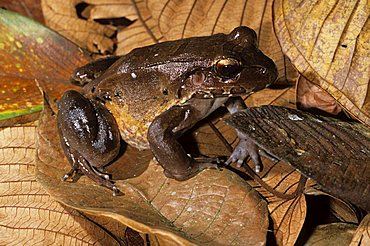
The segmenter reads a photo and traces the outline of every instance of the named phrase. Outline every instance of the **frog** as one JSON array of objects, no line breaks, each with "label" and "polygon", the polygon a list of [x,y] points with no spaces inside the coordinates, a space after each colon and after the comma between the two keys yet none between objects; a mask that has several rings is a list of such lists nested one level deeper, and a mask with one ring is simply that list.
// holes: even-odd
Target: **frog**
[{"label": "frog", "polygon": [[84,174],[97,183],[113,191],[113,195],[121,194],[110,174],[104,171],[104,167],[113,162],[120,152],[121,140],[139,150],[150,149],[163,170],[165,176],[180,181],[188,180],[204,169],[220,168],[218,162],[193,157],[185,151],[178,138],[217,109],[224,106],[231,112],[236,112],[246,107],[241,97],[265,88],[276,80],[278,73],[275,63],[258,48],[256,31],[248,27],[240,25],[227,34],[222,33],[163,42],[135,49],[125,55],[99,59],[75,70],[71,76],[73,82],[82,86],[81,91],[73,90],[66,91],[58,102],[57,124],[62,148],[72,168],[62,178],[63,182],[79,174]]}]

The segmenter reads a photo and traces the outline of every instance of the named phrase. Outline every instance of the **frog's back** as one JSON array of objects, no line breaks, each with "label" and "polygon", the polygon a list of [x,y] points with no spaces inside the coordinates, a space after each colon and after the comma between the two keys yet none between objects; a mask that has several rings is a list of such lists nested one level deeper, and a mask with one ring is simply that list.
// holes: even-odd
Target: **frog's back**
[{"label": "frog's back", "polygon": [[[136,48],[122,58],[121,65],[122,72],[131,71],[144,68],[151,67],[163,64],[187,62],[206,62],[214,60],[215,56],[223,54],[223,50],[227,35],[223,34],[216,34],[208,37],[196,37],[172,41],[168,41],[140,48]],[[127,71],[123,69],[127,67]]]}]

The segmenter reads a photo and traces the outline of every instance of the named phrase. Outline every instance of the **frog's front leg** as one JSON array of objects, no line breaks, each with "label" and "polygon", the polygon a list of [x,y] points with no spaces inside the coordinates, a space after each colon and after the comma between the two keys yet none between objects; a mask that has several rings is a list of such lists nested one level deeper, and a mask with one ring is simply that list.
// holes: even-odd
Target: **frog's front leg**
[{"label": "frog's front leg", "polygon": [[74,84],[81,86],[83,86],[97,78],[104,72],[115,62],[121,57],[119,56],[110,56],[95,60],[85,65],[74,70],[70,77],[70,81]]},{"label": "frog's front leg", "polygon": [[[240,168],[249,156],[255,164],[255,172],[261,172],[262,165],[261,156],[264,156],[275,162],[276,159],[258,146],[257,146],[255,142],[246,135],[241,132],[236,130],[237,135],[240,141],[228,159],[225,163],[227,165],[236,162],[237,166]],[[241,97],[235,97],[230,100],[226,103],[226,107],[231,114],[243,110],[247,108],[247,107]]]},{"label": "frog's front leg", "polygon": [[177,180],[185,180],[192,177],[202,170],[212,168],[218,168],[218,165],[214,163],[196,161],[187,154],[181,145],[177,140],[177,133],[182,132],[182,130],[187,129],[194,125],[199,119],[197,110],[189,105],[182,106],[174,106],[157,117],[150,125],[148,133],[148,139],[152,151],[158,161],[164,169],[164,173],[167,177],[176,179]]},{"label": "frog's front leg", "polygon": [[111,180],[109,175],[99,170],[113,160],[118,154],[120,147],[120,136],[118,128],[114,119],[108,110],[104,108],[102,104],[86,98],[77,91],[67,91],[60,100],[59,105],[58,118],[57,116],[59,133],[63,149],[72,169],[62,177],[63,181],[81,172],[99,184],[113,190],[114,195],[118,194],[118,190]]}]

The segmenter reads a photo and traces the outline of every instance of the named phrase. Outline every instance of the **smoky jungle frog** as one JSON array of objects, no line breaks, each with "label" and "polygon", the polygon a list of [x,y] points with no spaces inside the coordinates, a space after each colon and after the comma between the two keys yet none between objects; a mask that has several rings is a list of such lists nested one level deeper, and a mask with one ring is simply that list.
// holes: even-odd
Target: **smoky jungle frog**
[{"label": "smoky jungle frog", "polygon": [[127,143],[139,149],[151,149],[154,155],[163,168],[165,176],[179,180],[187,180],[205,168],[216,168],[218,164],[196,160],[186,153],[177,140],[180,135],[221,106],[226,106],[232,113],[246,106],[239,96],[263,89],[277,78],[277,70],[273,61],[262,53],[257,47],[257,35],[251,28],[242,26],[236,28],[229,34],[218,34],[202,37],[196,37],[162,43],[135,49],[121,57],[112,57],[95,61],[75,71],[72,76],[74,82],[84,86],[81,93],[74,91],[66,91],[59,103],[58,127],[63,149],[72,168],[62,179],[66,180],[78,173],[83,173],[99,184],[111,189],[115,196],[119,192],[110,176],[101,169],[108,164],[118,155],[121,138]]}]

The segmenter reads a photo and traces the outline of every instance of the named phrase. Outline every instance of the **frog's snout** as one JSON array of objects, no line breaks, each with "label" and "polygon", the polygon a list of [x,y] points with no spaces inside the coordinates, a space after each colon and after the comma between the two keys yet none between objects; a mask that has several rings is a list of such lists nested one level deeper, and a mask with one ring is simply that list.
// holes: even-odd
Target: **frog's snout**
[{"label": "frog's snout", "polygon": [[266,87],[275,82],[278,76],[278,72],[276,64],[273,61],[273,60],[268,57],[264,55],[264,59],[265,58],[260,64],[253,65],[251,66],[255,71],[255,73],[259,75],[259,77],[265,81],[266,85]]}]

